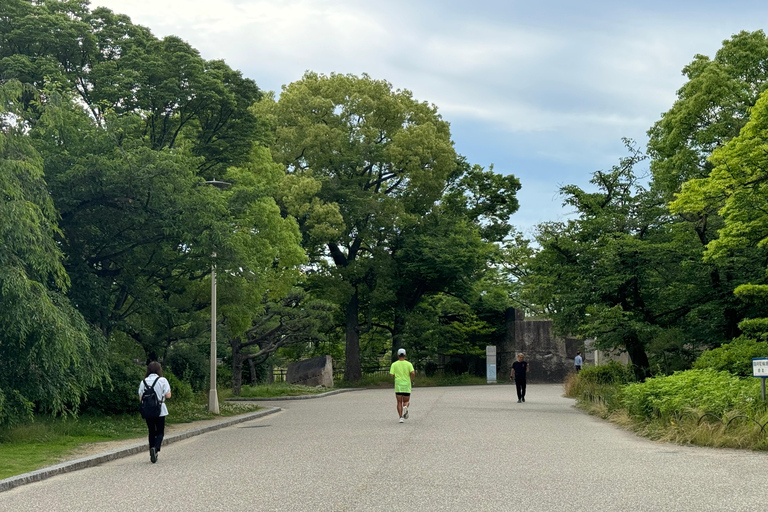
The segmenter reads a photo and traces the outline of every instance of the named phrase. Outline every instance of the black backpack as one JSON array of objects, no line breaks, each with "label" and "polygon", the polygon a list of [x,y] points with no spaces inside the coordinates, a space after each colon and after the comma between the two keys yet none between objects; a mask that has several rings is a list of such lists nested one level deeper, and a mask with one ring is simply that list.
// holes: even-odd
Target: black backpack
[{"label": "black backpack", "polygon": [[140,407],[140,411],[142,418],[146,419],[149,418],[156,418],[160,417],[163,402],[159,400],[154,390],[154,386],[160,378],[158,376],[150,387],[147,385],[146,378],[144,381],[145,389],[141,398]]}]

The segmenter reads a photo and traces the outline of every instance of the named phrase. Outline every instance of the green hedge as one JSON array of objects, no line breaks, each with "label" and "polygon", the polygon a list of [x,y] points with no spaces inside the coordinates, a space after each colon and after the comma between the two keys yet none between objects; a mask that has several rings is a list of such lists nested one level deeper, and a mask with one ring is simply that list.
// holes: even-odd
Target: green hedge
[{"label": "green hedge", "polygon": [[578,379],[584,384],[607,385],[621,385],[635,382],[636,380],[632,367],[615,361],[611,361],[606,364],[595,366],[584,366],[578,375]]},{"label": "green hedge", "polygon": [[746,377],[752,377],[752,358],[761,357],[768,357],[768,342],[760,341],[744,336],[742,336],[718,348],[706,351],[694,362],[693,369],[712,369],[718,371],[726,371],[735,375]]},{"label": "green hedge", "polygon": [[164,375],[168,381],[171,388],[171,397],[168,401],[168,404],[194,401],[195,395],[193,388],[189,383],[178,378],[172,373],[168,372],[164,372]]},{"label": "green hedge", "polygon": [[86,401],[80,409],[96,413],[111,415],[138,412],[138,391],[140,380],[145,377],[146,367],[142,365],[137,365],[127,358],[114,355],[110,357],[109,368],[110,383],[106,383],[100,388],[90,390]]},{"label": "green hedge", "polygon": [[622,390],[620,401],[630,414],[637,417],[651,418],[683,412],[693,409],[721,416],[730,411],[739,411],[746,414],[754,414],[762,411],[764,407],[760,398],[760,385],[757,378],[742,379],[728,372],[705,369],[695,369],[675,373],[674,375],[651,378],[642,383],[629,384]]}]

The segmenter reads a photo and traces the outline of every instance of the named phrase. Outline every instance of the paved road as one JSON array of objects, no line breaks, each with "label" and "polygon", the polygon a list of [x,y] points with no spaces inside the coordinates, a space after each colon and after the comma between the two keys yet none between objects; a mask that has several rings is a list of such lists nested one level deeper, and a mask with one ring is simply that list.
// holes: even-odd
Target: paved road
[{"label": "paved road", "polygon": [[527,403],[517,405],[512,386],[415,388],[410,419],[399,425],[392,390],[357,391],[314,400],[278,402],[285,411],[164,447],[157,465],[150,464],[148,455],[137,455],[0,493],[0,511],[109,511],[182,510],[186,512],[215,510],[356,511],[400,510],[515,511],[752,511],[765,509],[767,454],[687,447],[646,441],[575,409],[571,400],[561,397],[561,386],[529,385]]}]

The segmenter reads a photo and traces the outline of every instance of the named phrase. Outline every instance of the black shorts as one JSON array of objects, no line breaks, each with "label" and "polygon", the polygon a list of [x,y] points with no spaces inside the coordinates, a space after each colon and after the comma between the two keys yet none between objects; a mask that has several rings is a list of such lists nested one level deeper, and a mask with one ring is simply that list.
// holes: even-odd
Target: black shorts
[{"label": "black shorts", "polygon": [[408,397],[412,394],[411,393],[397,392],[396,392],[396,396],[403,396]]}]

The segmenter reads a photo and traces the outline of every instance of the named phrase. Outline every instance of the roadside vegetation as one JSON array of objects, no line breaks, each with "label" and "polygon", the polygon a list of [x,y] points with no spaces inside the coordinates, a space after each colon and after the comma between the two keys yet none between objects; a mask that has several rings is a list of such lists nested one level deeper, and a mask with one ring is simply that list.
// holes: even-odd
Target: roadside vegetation
[{"label": "roadside vegetation", "polygon": [[[743,365],[732,365],[735,356],[755,345],[752,341],[742,340],[704,353],[695,363],[696,368],[637,382],[632,368],[615,362],[595,367],[585,367],[580,373],[569,376],[565,383],[566,395],[577,399],[580,408],[651,439],[704,446],[768,450],[768,406],[762,401],[759,379],[738,374]],[[764,355],[768,346],[765,342],[758,342],[757,347]],[[733,368],[736,373],[721,368]]]},{"label": "roadside vegetation", "polygon": [[[430,376],[417,373],[414,382],[414,388],[423,387],[450,386],[465,385],[475,385],[486,384],[486,378],[467,373],[457,374],[438,372]],[[363,375],[359,381],[351,382],[344,380],[336,380],[335,387],[339,388],[343,387],[352,388],[384,388],[393,387],[393,378],[386,374],[380,374],[376,375]]]},{"label": "roadside vegetation", "polygon": [[235,397],[230,390],[225,390],[219,395],[220,399],[235,398],[269,398],[285,396],[291,396],[314,395],[324,393],[331,390],[330,388],[308,386],[292,384],[285,382],[256,385],[246,385],[242,386],[240,394]]}]

